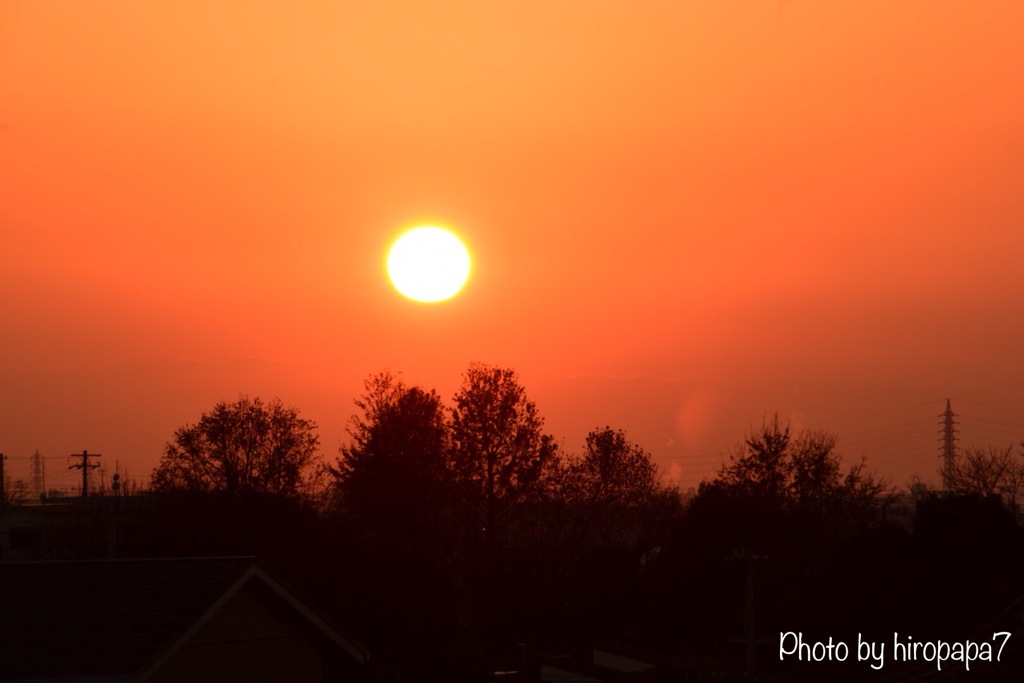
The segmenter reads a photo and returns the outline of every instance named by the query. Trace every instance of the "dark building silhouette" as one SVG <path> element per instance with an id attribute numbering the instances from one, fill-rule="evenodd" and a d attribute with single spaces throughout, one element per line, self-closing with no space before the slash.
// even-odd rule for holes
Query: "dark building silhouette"
<path id="1" fill-rule="evenodd" d="M 0 681 L 46 680 L 51 681 L 339 681 L 360 680 L 368 657 L 360 646 L 334 629 L 288 589 L 255 564 L 249 557 L 0 563 Z"/>

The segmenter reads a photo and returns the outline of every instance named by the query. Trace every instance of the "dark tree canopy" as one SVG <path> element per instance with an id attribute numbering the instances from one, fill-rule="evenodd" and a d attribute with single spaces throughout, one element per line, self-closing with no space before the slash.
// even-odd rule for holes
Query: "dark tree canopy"
<path id="1" fill-rule="evenodd" d="M 543 432 L 543 422 L 533 402 L 529 401 L 516 373 L 512 370 L 474 363 L 467 371 L 451 412 L 454 472 L 459 481 L 465 485 L 471 499 L 478 501 L 486 517 L 485 525 L 491 529 L 513 505 L 542 494 L 556 457 L 556 448 L 553 438 Z"/>
<path id="2" fill-rule="evenodd" d="M 202 415 L 198 423 L 181 427 L 167 446 L 152 479 L 153 488 L 158 491 L 181 490 L 200 492 L 261 493 L 298 496 L 303 494 L 307 478 L 318 463 L 317 453 L 319 442 L 314 422 L 300 418 L 296 409 L 285 406 L 277 399 L 265 404 L 258 398 L 242 398 L 233 403 L 220 402 L 209 412 Z"/>
<path id="3" fill-rule="evenodd" d="M 721 470 L 716 481 L 701 485 L 704 492 L 714 487 L 780 506 L 820 512 L 827 508 L 835 510 L 866 509 L 883 500 L 889 491 L 889 486 L 867 471 L 863 462 L 853 465 L 844 473 L 841 466 L 841 459 L 836 450 L 837 438 L 828 432 L 804 431 L 793 437 L 788 426 L 781 427 L 777 415 L 770 422 L 766 421 L 759 432 L 752 432 L 745 441 L 744 446 Z"/>
<path id="4" fill-rule="evenodd" d="M 452 596 L 452 475 L 448 468 L 449 442 L 444 408 L 436 392 L 409 386 L 387 371 L 369 377 L 364 383 L 364 392 L 355 402 L 358 412 L 349 420 L 349 442 L 342 446 L 333 472 L 336 484 L 333 511 L 347 551 L 362 558 L 353 571 L 357 583 L 363 586 L 359 600 L 373 614 L 376 624 L 399 623 L 408 640 L 425 643 L 447 628 L 441 625 L 450 617 L 451 597 L 446 602 L 441 596 Z"/>
<path id="5" fill-rule="evenodd" d="M 607 427 L 591 431 L 586 438 L 586 446 L 583 455 L 567 464 L 564 474 L 563 488 L 571 500 L 632 505 L 648 502 L 659 490 L 656 467 L 649 453 L 640 446 L 629 441 L 623 431 Z"/>
<path id="6" fill-rule="evenodd" d="M 989 446 L 987 449 L 972 447 L 961 450 L 941 472 L 948 489 L 953 492 L 964 495 L 994 496 L 1000 498 L 1009 508 L 1016 509 L 1021 492 L 1024 487 L 1024 460 L 1014 453 L 1012 445 L 1004 449 Z"/>
<path id="7" fill-rule="evenodd" d="M 449 441 L 443 406 L 436 392 L 407 386 L 392 374 L 385 372 L 370 377 L 364 384 L 365 394 L 354 402 L 363 414 L 353 416 L 349 429 L 351 443 L 342 447 L 335 471 L 341 507 L 355 514 L 390 517 L 403 511 L 419 517 L 428 512 L 425 508 L 436 504 L 451 477 L 448 467 Z"/>
<path id="8" fill-rule="evenodd" d="M 579 548 L 586 548 L 591 552 L 606 553 L 639 561 L 638 555 L 657 544 L 655 539 L 668 530 L 667 522 L 680 502 L 676 490 L 661 485 L 652 457 L 645 449 L 629 440 L 623 430 L 606 427 L 591 431 L 587 436 L 583 453 L 569 458 L 562 464 L 556 489 L 560 509 L 564 509 L 566 518 L 562 524 L 563 532 L 575 538 L 562 540 L 561 545 L 576 548 L 575 556 L 586 564 L 594 558 L 580 553 Z M 587 572 L 585 566 L 578 566 L 572 571 Z"/>
<path id="9" fill-rule="evenodd" d="M 719 482 L 749 495 L 767 498 L 784 498 L 788 492 L 792 464 L 789 459 L 790 437 L 789 427 L 780 427 L 777 414 L 771 422 L 765 422 L 760 432 L 750 434 L 745 440 L 743 448 L 737 453 L 733 455 L 730 463 L 723 466 L 718 478 Z"/>

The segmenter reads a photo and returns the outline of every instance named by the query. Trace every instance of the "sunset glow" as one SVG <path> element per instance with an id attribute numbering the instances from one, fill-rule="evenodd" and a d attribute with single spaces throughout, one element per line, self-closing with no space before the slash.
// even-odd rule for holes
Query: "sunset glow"
<path id="1" fill-rule="evenodd" d="M 86 3 L 12 1 L 0 3 L 0 317 L 9 333 L 0 338 L 0 445 L 13 479 L 28 477 L 28 458 L 94 450 L 146 477 L 174 429 L 217 402 L 245 395 L 282 399 L 318 423 L 326 452 L 343 442 L 352 401 L 368 374 L 389 368 L 449 399 L 470 361 L 516 368 L 555 436 L 576 448 L 596 424 L 624 429 L 685 487 L 696 486 L 767 412 L 840 435 L 840 450 L 901 483 L 914 474 L 935 479 L 937 416 L 951 397 L 965 444 L 1014 443 L 1024 437 L 1024 284 L 1019 257 L 1024 253 L 1024 49 L 1024 3 L 840 2 L 460 3 Z M 444 305 L 416 305 L 395 292 L 430 301 L 457 290 L 453 283 L 414 284 L 418 266 L 398 265 L 389 280 L 384 259 L 399 227 L 434 219 L 459 231 L 474 259 L 468 286 Z M 459 281 L 465 262 L 441 267 Z"/>

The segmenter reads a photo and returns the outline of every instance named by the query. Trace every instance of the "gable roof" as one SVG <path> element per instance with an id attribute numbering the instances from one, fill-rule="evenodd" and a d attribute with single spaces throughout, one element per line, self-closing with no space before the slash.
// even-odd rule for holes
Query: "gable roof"
<path id="1" fill-rule="evenodd" d="M 365 661 L 365 652 L 340 635 L 283 586 L 256 566 L 252 557 L 213 557 L 209 558 L 182 558 L 0 563 L 0 681 L 44 675 L 53 678 L 132 676 L 140 672 L 151 673 L 211 615 L 250 580 L 260 580 L 326 637 L 360 662 Z"/>
<path id="2" fill-rule="evenodd" d="M 360 664 L 367 662 L 367 653 L 359 646 L 336 631 L 312 610 L 298 599 L 287 589 L 257 566 L 253 564 L 238 577 L 230 587 L 226 590 L 164 648 L 146 664 L 140 673 L 140 680 L 144 681 L 153 674 L 200 630 L 211 617 L 251 581 L 256 580 L 261 582 L 302 617 L 324 637 Z"/>

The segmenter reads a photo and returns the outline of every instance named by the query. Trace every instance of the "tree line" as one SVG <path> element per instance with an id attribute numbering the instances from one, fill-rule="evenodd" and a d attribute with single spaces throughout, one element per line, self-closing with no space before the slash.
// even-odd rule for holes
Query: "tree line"
<path id="1" fill-rule="evenodd" d="M 449 410 L 435 391 L 408 385 L 390 371 L 368 377 L 348 427 L 349 441 L 332 464 L 320 457 L 317 425 L 277 399 L 265 404 L 259 397 L 220 403 L 197 422 L 177 429 L 152 476 L 153 491 L 222 492 L 240 494 L 270 494 L 312 499 L 352 514 L 373 516 L 404 508 L 409 513 L 426 504 L 436 505 L 439 496 L 458 496 L 487 536 L 498 536 L 518 506 L 557 498 L 637 504 L 670 491 L 661 484 L 650 453 L 627 439 L 624 431 L 600 427 L 587 435 L 582 454 L 564 453 L 544 428 L 544 421 L 513 370 L 476 363 L 469 368 Z"/>
<path id="2" fill-rule="evenodd" d="M 651 454 L 612 426 L 593 429 L 578 452 L 568 452 L 544 429 L 544 422 L 514 370 L 474 363 L 448 406 L 434 390 L 406 384 L 398 375 L 384 371 L 367 378 L 348 425 L 348 439 L 333 459 L 320 456 L 316 425 L 280 402 L 245 398 L 222 404 L 176 431 L 153 475 L 152 486 L 164 523 L 151 537 L 149 552 L 253 552 L 317 597 L 324 610 L 370 646 L 379 667 L 394 667 L 382 680 L 480 680 L 482 672 L 536 665 L 540 653 L 567 652 L 595 642 L 624 642 L 726 662 L 741 662 L 749 590 L 754 590 L 757 636 L 795 630 L 837 635 L 852 627 L 885 638 L 893 627 L 948 639 L 995 618 L 1024 591 L 1024 540 L 1014 514 L 1016 461 L 1001 451 L 966 451 L 957 459 L 949 492 L 917 492 L 909 518 L 895 488 L 859 462 L 843 465 L 836 436 L 822 431 L 793 432 L 775 417 L 750 430 L 743 442 L 689 501 L 659 479 Z M 752 578 L 745 575 L 742 557 L 760 557 Z M 820 677 L 820 669 L 787 672 Z"/>

